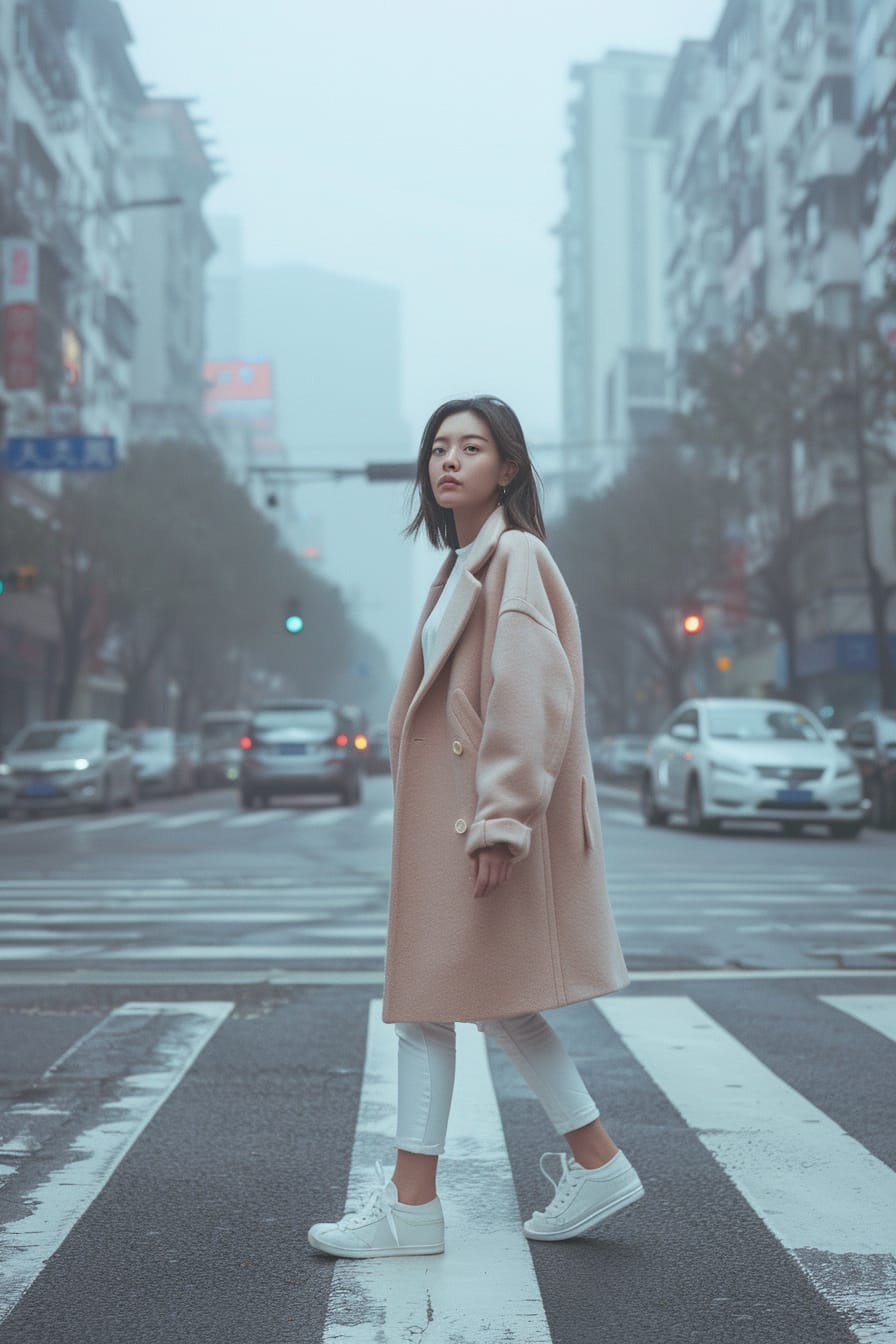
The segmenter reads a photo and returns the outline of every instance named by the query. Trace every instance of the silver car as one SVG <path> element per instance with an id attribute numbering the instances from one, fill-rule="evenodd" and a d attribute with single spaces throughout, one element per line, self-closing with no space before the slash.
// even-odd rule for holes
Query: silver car
<path id="1" fill-rule="evenodd" d="M 147 727 L 126 731 L 125 738 L 133 752 L 139 790 L 141 794 L 172 794 L 192 791 L 194 784 L 193 766 L 184 741 L 169 727 Z"/>
<path id="2" fill-rule="evenodd" d="M 363 752 L 367 739 L 355 731 L 356 725 L 335 703 L 327 701 L 297 700 L 272 703 L 256 709 L 244 740 L 240 777 L 241 800 L 243 808 L 251 808 L 258 802 L 266 806 L 273 797 L 306 793 L 337 793 L 344 805 L 358 805 L 362 797 Z"/>
<path id="3" fill-rule="evenodd" d="M 685 702 L 670 716 L 649 745 L 641 782 L 642 813 L 648 825 L 664 825 L 672 812 L 684 812 L 691 830 L 716 830 L 725 820 L 776 821 L 787 834 L 797 834 L 807 824 L 825 823 L 834 837 L 855 838 L 861 833 L 865 811 L 860 774 L 851 758 L 836 744 L 810 709 L 792 701 L 757 699 L 702 699 Z"/>
<path id="4" fill-rule="evenodd" d="M 32 723 L 10 741 L 0 764 L 0 810 L 7 812 L 20 809 L 32 814 L 74 806 L 103 812 L 120 803 L 133 807 L 137 799 L 137 783 L 132 753 L 117 726 L 103 720 L 57 720 Z"/>

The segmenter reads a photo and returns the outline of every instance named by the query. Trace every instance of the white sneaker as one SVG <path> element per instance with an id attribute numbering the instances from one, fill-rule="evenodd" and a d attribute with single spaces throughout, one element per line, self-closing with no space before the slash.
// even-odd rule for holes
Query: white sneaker
<path id="1" fill-rule="evenodd" d="M 399 1206 L 396 1187 L 391 1180 L 386 1181 L 381 1163 L 377 1162 L 375 1168 L 381 1187 L 374 1190 L 360 1209 L 348 1212 L 336 1223 L 317 1223 L 308 1230 L 308 1240 L 313 1248 L 334 1256 L 353 1258 L 367 1258 L 439 1254 L 444 1252 L 444 1222 L 441 1204 L 438 1197 L 423 1206 Z"/>
<path id="2" fill-rule="evenodd" d="M 539 1161 L 542 1172 L 554 1187 L 555 1195 L 543 1212 L 534 1212 L 529 1220 L 524 1223 L 525 1234 L 532 1239 L 549 1241 L 570 1238 L 589 1230 L 608 1217 L 642 1197 L 644 1190 L 636 1171 L 620 1151 L 609 1162 L 596 1169 L 586 1169 L 565 1154 L 544 1153 Z M 562 1173 L 559 1182 L 555 1182 L 543 1164 L 547 1157 L 560 1157 L 562 1164 Z"/>

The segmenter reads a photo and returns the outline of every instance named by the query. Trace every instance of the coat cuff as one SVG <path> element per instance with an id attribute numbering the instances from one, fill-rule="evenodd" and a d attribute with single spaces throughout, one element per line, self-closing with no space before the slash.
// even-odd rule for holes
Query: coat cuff
<path id="1" fill-rule="evenodd" d="M 465 851 L 471 857 L 481 849 L 500 844 L 508 845 L 514 863 L 526 859 L 530 848 L 532 829 L 513 818 L 498 818 L 476 821 L 471 825 Z"/>

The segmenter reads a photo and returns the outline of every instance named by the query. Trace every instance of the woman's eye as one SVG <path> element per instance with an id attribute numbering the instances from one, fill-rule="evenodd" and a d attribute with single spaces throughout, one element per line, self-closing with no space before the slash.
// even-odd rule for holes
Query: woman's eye
<path id="1" fill-rule="evenodd" d="M 469 444 L 465 446 L 466 451 L 469 452 L 475 453 L 479 451 L 479 446 L 474 444 Z"/>

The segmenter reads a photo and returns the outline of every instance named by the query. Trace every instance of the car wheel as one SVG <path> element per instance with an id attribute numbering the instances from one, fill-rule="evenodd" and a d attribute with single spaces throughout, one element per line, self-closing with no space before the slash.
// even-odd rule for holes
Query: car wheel
<path id="1" fill-rule="evenodd" d="M 706 817 L 703 808 L 699 780 L 693 775 L 688 785 L 686 807 L 688 827 L 692 831 L 705 833 L 718 830 L 719 826 L 718 821 Z"/>
<path id="2" fill-rule="evenodd" d="M 669 812 L 657 806 L 651 774 L 647 773 L 642 778 L 640 797 L 642 816 L 647 826 L 661 827 L 667 824 Z"/>
<path id="3" fill-rule="evenodd" d="M 241 805 L 244 810 L 250 810 L 254 808 L 255 804 L 255 796 L 253 792 L 249 790 L 241 790 L 240 798 L 241 800 Z"/>
<path id="4" fill-rule="evenodd" d="M 104 777 L 102 784 L 100 797 L 94 805 L 93 810 L 99 813 L 108 813 L 112 808 L 112 794 L 108 777 Z"/>
<path id="5" fill-rule="evenodd" d="M 862 825 L 860 822 L 847 822 L 843 823 L 830 823 L 830 836 L 835 839 L 844 839 L 853 840 L 858 838 L 861 833 Z"/>
<path id="6" fill-rule="evenodd" d="M 791 821 L 781 823 L 782 834 L 787 837 L 798 837 L 802 835 L 803 831 L 802 823 Z"/>

